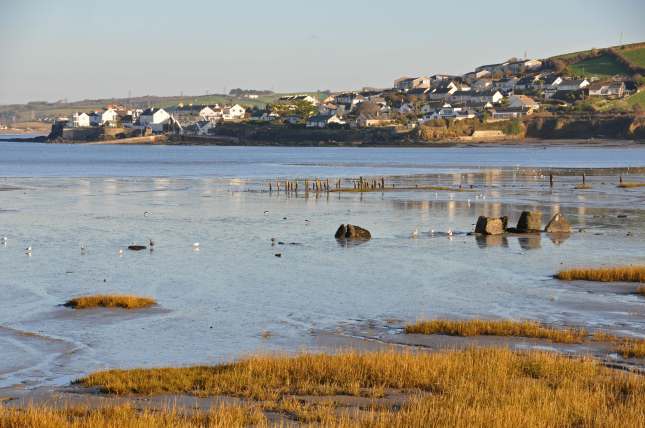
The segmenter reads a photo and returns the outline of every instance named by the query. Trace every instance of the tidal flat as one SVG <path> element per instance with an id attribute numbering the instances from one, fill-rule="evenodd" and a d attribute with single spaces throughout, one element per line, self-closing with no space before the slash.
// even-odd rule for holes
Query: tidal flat
<path id="1" fill-rule="evenodd" d="M 153 176 L 150 164 L 140 166 L 150 174 L 141 177 L 81 176 L 76 172 L 92 169 L 83 158 L 96 148 L 77 147 L 67 176 L 7 177 L 0 180 L 0 235 L 8 238 L 0 248 L 2 298 L 0 305 L 0 397 L 16 398 L 16 404 L 32 398 L 69 393 L 70 382 L 99 370 L 220 364 L 257 354 L 296 354 L 303 351 L 334 353 L 350 348 L 366 351 L 407 348 L 433 351 L 474 345 L 549 350 L 569 355 L 590 355 L 613 367 L 641 371 L 645 364 L 640 358 L 622 358 L 602 343 L 554 344 L 533 339 L 405 335 L 404 325 L 423 319 L 499 319 L 532 320 L 553 327 L 577 328 L 634 338 L 645 338 L 645 297 L 637 293 L 638 283 L 561 282 L 553 275 L 566 268 L 641 264 L 645 263 L 645 187 L 619 188 L 619 180 L 645 182 L 645 170 L 636 166 L 621 168 L 595 152 L 598 163 L 558 160 L 558 166 L 485 166 L 449 164 L 443 154 L 439 165 L 388 164 L 382 154 L 371 161 L 332 162 L 299 154 L 281 162 L 291 174 L 274 176 L 270 162 L 244 164 L 249 173 L 230 177 L 195 173 L 166 177 Z M 573 227 L 569 235 L 536 234 L 470 235 L 478 216 L 507 216 L 513 226 L 523 210 L 542 210 L 544 224 L 556 212 L 564 214 Z M 337 178 L 348 189 L 359 178 L 381 180 L 400 191 L 332 192 L 276 191 L 275 181 Z M 73 297 L 108 294 L 150 296 L 158 305 L 125 311 L 107 308 L 76 310 L 62 306 Z M 340 224 L 357 224 L 370 230 L 373 239 L 356 245 L 339 244 L 333 235 Z M 127 251 L 128 245 L 146 245 L 153 239 L 153 250 Z M 643 149 L 631 148 L 632 162 L 638 163 Z M 160 168 L 177 168 L 177 163 L 156 161 Z M 315 162 L 320 174 L 304 174 L 297 171 L 311 171 Z M 589 189 L 576 189 L 584 175 Z"/>

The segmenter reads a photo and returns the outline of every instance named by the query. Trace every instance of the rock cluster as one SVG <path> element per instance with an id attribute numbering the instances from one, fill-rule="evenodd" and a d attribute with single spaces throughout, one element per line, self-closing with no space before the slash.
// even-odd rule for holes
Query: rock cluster
<path id="1" fill-rule="evenodd" d="M 499 235 L 506 232 L 517 233 L 540 233 L 542 230 L 542 213 L 539 211 L 523 211 L 515 228 L 507 228 L 508 217 L 492 217 L 480 216 L 477 221 L 475 229 L 475 234 L 490 235 Z M 571 233 L 571 227 L 564 215 L 560 213 L 556 213 L 545 227 L 544 231 L 550 233 Z"/>
<path id="2" fill-rule="evenodd" d="M 348 225 L 341 224 L 337 230 L 335 234 L 335 239 L 358 239 L 367 240 L 371 239 L 371 234 L 368 230 L 355 225 L 347 224 Z"/>

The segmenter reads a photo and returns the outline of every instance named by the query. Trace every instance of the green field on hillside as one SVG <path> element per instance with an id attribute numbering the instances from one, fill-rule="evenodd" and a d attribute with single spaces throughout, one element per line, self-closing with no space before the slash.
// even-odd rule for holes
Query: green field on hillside
<path id="1" fill-rule="evenodd" d="M 622 55 L 628 59 L 632 64 L 642 67 L 645 67 L 645 47 L 641 48 L 622 51 Z"/>
<path id="2" fill-rule="evenodd" d="M 612 57 L 608 55 L 601 55 L 601 56 L 585 60 L 572 64 L 568 68 L 572 74 L 582 76 L 591 76 L 606 77 L 618 74 L 629 74 L 629 71 Z"/>

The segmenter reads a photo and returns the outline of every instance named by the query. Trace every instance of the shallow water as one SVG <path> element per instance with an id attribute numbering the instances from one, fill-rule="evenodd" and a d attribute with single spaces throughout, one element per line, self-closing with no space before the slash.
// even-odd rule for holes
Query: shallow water
<path id="1" fill-rule="evenodd" d="M 0 247 L 0 290 L 0 387 L 23 382 L 28 385 L 59 384 L 98 368 L 192 364 L 227 360 L 257 351 L 296 351 L 302 347 L 316 347 L 313 331 L 343 329 L 343 324 L 388 319 L 413 320 L 422 317 L 510 317 L 612 330 L 624 334 L 645 335 L 645 300 L 631 291 L 561 283 L 550 276 L 563 266 L 644 262 L 645 189 L 616 189 L 617 176 L 588 176 L 592 190 L 574 190 L 579 177 L 557 177 L 553 190 L 545 178 L 525 169 L 487 167 L 494 164 L 551 167 L 645 166 L 645 150 L 639 146 L 603 148 L 559 147 L 540 159 L 543 149 L 526 148 L 503 151 L 497 148 L 412 150 L 408 149 L 313 149 L 75 146 L 18 145 L 0 142 L 2 175 L 0 197 L 0 234 L 8 237 L 7 247 Z M 463 185 L 465 192 L 418 191 L 356 194 L 287 195 L 267 192 L 267 183 L 258 177 L 293 176 L 378 176 L 405 172 L 425 175 L 387 178 L 388 183 Z M 547 236 L 481 240 L 467 235 L 478 215 L 509 215 L 512 224 L 524 208 L 541 208 L 545 222 L 554 211 L 562 210 L 577 230 L 567 239 Z M 116 292 L 156 297 L 160 307 L 147 311 L 76 311 L 58 306 L 71 297 L 84 294 Z M 375 237 L 366 244 L 345 247 L 332 238 L 340 222 L 366 226 Z M 151 237 L 156 243 L 154 251 L 117 253 L 131 242 L 144 243 Z M 409 237 L 415 227 L 421 232 L 416 240 Z M 457 232 L 451 239 L 443 233 L 449 229 Z M 271 246 L 271 237 L 286 244 Z M 200 242 L 200 251 L 193 251 L 192 242 Z M 30 245 L 34 249 L 29 257 L 23 249 Z M 25 337 L 16 331 L 36 333 Z"/>

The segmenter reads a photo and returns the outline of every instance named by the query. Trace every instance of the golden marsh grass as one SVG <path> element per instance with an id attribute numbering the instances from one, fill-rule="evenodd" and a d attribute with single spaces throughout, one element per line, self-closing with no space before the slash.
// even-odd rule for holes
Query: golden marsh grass
<path id="1" fill-rule="evenodd" d="M 267 400 L 262 402 L 250 401 L 241 408 L 227 408 L 229 426 L 253 425 L 265 427 L 268 423 L 258 412 L 258 407 L 282 414 L 287 420 L 318 424 L 318 426 L 361 427 L 460 427 L 643 426 L 645 422 L 645 376 L 605 368 L 599 362 L 585 358 L 570 358 L 544 352 L 514 352 L 507 349 L 472 349 L 458 351 L 445 351 L 436 353 L 387 351 L 367 353 L 346 352 L 334 355 L 303 354 L 294 357 L 274 356 L 256 356 L 236 363 L 209 367 L 175 368 L 136 370 L 115 370 L 96 373 L 80 380 L 82 385 L 99 387 L 103 392 L 156 394 L 161 393 L 183 393 L 197 395 L 225 394 Z M 103 422 L 111 417 L 108 412 L 91 419 L 96 410 L 78 414 L 67 410 L 35 410 L 17 411 L 5 409 L 0 411 L 0 427 L 35 426 L 98 426 L 140 427 L 146 426 L 223 426 L 219 408 L 211 411 L 212 425 L 204 419 L 192 419 L 194 425 L 176 423 L 177 418 L 164 422 L 168 412 L 144 413 L 124 412 L 110 425 Z M 302 401 L 292 394 L 332 395 L 362 395 L 379 394 L 392 388 L 407 394 L 408 400 L 400 407 L 378 405 L 348 408 L 331 400 L 313 404 Z M 145 425 L 136 418 L 143 417 L 150 418 Z"/>
<path id="2" fill-rule="evenodd" d="M 409 334 L 440 334 L 456 336 L 479 336 L 483 335 L 494 336 L 509 336 L 544 339 L 561 343 L 579 343 L 583 342 L 588 333 L 583 329 L 558 329 L 542 325 L 533 321 L 489 320 L 426 320 L 405 326 L 405 332 Z"/>
<path id="3" fill-rule="evenodd" d="M 645 266 L 615 266 L 617 267 L 597 268 L 588 268 L 590 267 L 575 268 L 561 271 L 556 274 L 556 278 L 564 281 L 580 280 L 604 282 L 645 282 Z"/>
<path id="4" fill-rule="evenodd" d="M 156 304 L 156 301 L 152 298 L 129 295 L 94 295 L 92 296 L 83 296 L 72 299 L 65 303 L 65 306 L 71 307 L 75 309 L 84 309 L 101 307 L 106 308 L 112 308 L 135 309 L 150 307 Z"/>

